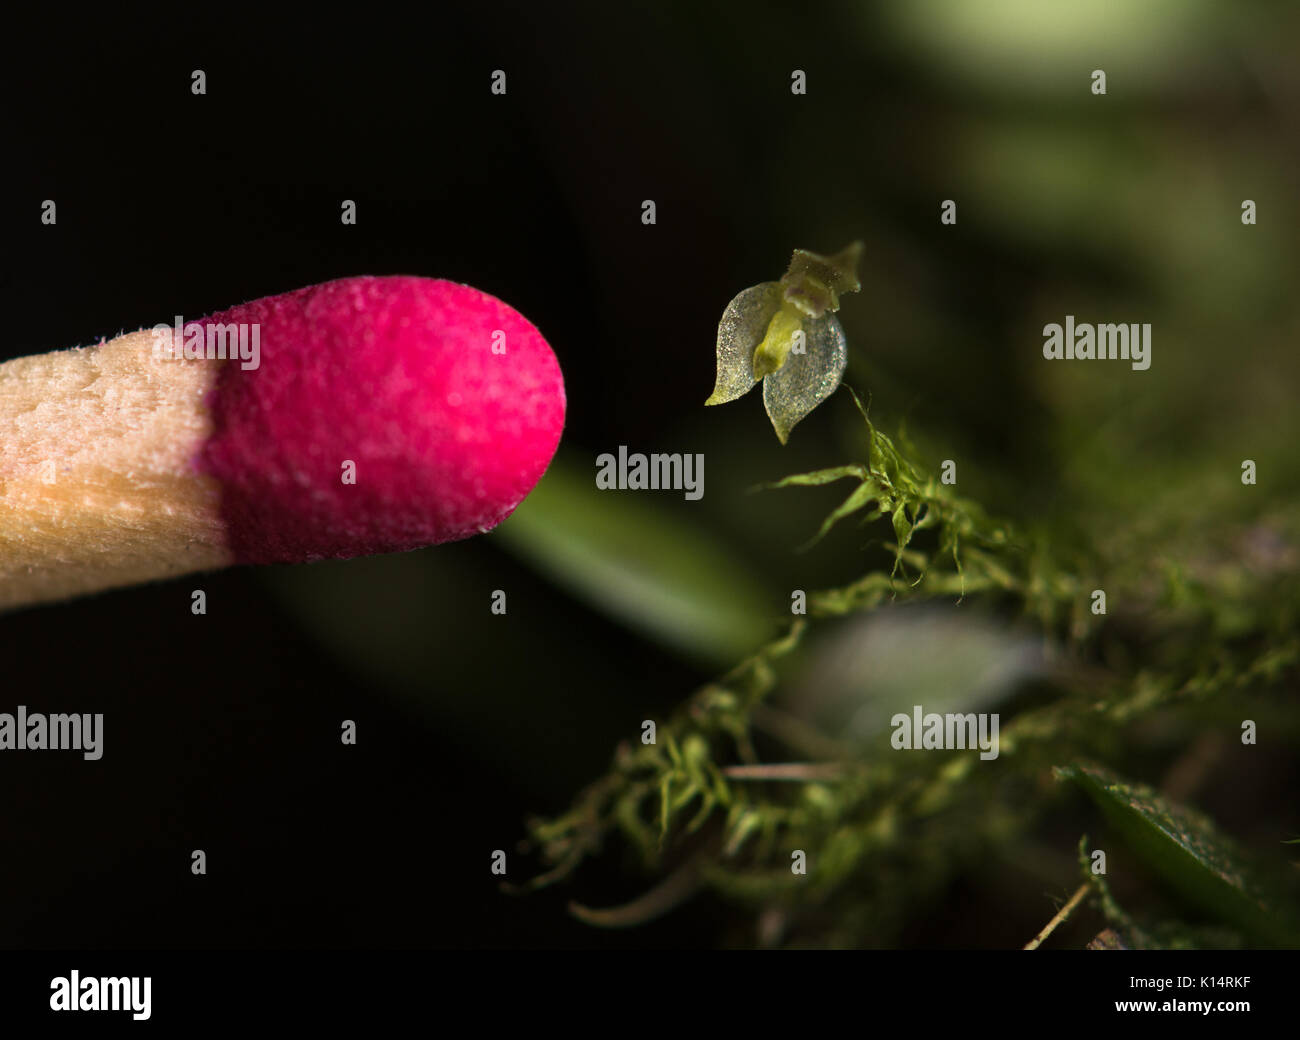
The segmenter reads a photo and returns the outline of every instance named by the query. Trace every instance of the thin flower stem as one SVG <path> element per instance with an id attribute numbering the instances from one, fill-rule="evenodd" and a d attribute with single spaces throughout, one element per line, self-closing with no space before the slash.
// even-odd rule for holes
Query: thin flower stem
<path id="1" fill-rule="evenodd" d="M 1057 926 L 1064 922 L 1083 899 L 1088 892 L 1089 886 L 1085 881 L 1074 893 L 1068 901 L 1038 934 L 1035 938 L 1025 945 L 1024 950 L 1035 950 L 1055 930 Z"/>

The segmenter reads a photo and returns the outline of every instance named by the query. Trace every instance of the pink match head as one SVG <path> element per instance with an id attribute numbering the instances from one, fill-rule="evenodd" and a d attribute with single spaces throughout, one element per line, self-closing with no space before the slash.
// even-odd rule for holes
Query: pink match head
<path id="1" fill-rule="evenodd" d="M 239 563 L 289 562 L 407 550 L 484 533 L 510 515 L 541 477 L 555 452 L 564 423 L 566 400 L 561 372 L 551 349 L 535 327 L 507 304 L 474 288 L 442 280 L 396 276 L 346 278 L 245 304 L 200 320 L 198 324 L 257 325 L 259 346 L 256 368 L 231 359 L 222 366 L 208 403 L 214 429 L 195 463 L 221 483 L 223 513 L 232 552 Z M 345 483 L 349 462 L 355 466 L 355 483 Z"/>

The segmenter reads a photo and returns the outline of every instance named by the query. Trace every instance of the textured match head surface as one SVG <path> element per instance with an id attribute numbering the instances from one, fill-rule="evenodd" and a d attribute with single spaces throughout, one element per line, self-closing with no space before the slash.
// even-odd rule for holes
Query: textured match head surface
<path id="1" fill-rule="evenodd" d="M 255 369 L 232 359 L 222 366 L 208 404 L 214 428 L 196 464 L 221 482 L 223 517 L 236 561 L 252 563 L 290 562 L 398 551 L 464 538 L 489 529 L 508 517 L 539 480 L 556 451 L 565 416 L 565 392 L 558 362 L 538 330 L 510 306 L 474 288 L 442 280 L 396 276 L 347 278 L 247 303 L 198 322 L 259 325 L 259 363 Z M 355 465 L 355 483 L 344 483 L 348 462 Z"/>

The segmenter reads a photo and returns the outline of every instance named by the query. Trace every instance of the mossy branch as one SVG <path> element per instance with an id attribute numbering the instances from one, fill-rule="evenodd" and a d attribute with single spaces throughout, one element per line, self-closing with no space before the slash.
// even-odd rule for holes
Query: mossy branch
<path id="1" fill-rule="evenodd" d="M 789 477 L 769 487 L 817 486 L 851 478 L 859 484 L 823 522 L 815 538 L 851 516 L 866 524 L 890 521 L 894 565 L 809 596 L 810 619 L 796 619 L 783 634 L 691 697 L 658 728 L 655 744 L 619 744 L 610 772 L 580 794 L 564 816 L 529 823 L 530 843 L 548 868 L 527 888 L 551 884 L 568 875 L 616 833 L 653 874 L 705 832 L 707 854 L 695 853 L 691 876 L 738 901 L 779 908 L 791 926 L 829 911 L 839 924 L 818 929 L 815 941 L 878 942 L 902 921 L 903 903 L 872 900 L 872 892 L 888 883 L 920 900 L 988 841 L 1000 841 L 1030 827 L 1051 800 L 1039 793 L 1050 765 L 1088 754 L 1113 753 L 1122 743 L 1120 728 L 1161 709 L 1183 709 L 1226 693 L 1265 688 L 1297 669 L 1300 641 L 1290 626 L 1300 613 L 1295 584 L 1268 570 L 1192 573 L 1158 558 L 1111 555 L 1096 542 L 1059 546 L 1042 534 L 1029 535 L 956 494 L 874 426 L 860 400 L 853 395 L 867 433 L 866 459 L 857 463 Z M 1025 781 L 1017 797 L 995 796 L 989 771 L 975 768 L 979 757 L 961 753 L 898 756 L 855 753 L 766 705 L 784 660 L 820 619 L 874 611 L 889 600 L 984 597 L 1017 606 L 1057 648 L 1079 661 L 1100 646 L 1157 638 L 1167 650 L 1144 668 L 1080 666 L 1055 676 L 1056 699 L 1018 712 L 1001 730 L 1001 755 Z M 1120 619 L 1091 615 L 1085 602 L 1096 583 L 1059 561 L 1091 561 L 1128 607 Z M 755 748 L 755 732 L 799 755 L 810 750 L 832 759 L 798 765 L 783 757 L 784 774 L 764 773 Z M 1099 890 L 1108 917 L 1136 940 L 1149 938 L 1115 910 Z M 799 849 L 807 854 L 807 874 L 791 872 L 791 854 Z M 1206 632 L 1220 630 L 1225 613 L 1233 618 L 1230 638 L 1206 639 Z M 918 535 L 933 530 L 933 548 L 922 549 Z"/>

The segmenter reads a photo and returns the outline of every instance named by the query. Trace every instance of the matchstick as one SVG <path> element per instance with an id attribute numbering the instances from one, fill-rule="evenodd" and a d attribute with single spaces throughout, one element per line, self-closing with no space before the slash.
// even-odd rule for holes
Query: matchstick
<path id="1" fill-rule="evenodd" d="M 241 563 L 295 562 L 415 549 L 484 532 L 508 517 L 541 477 L 556 449 L 566 413 L 563 380 L 552 350 L 534 326 L 503 302 L 466 285 L 414 277 L 348 278 L 249 303 L 196 321 L 145 329 L 93 346 L 24 357 L 0 364 L 0 610 Z"/>

